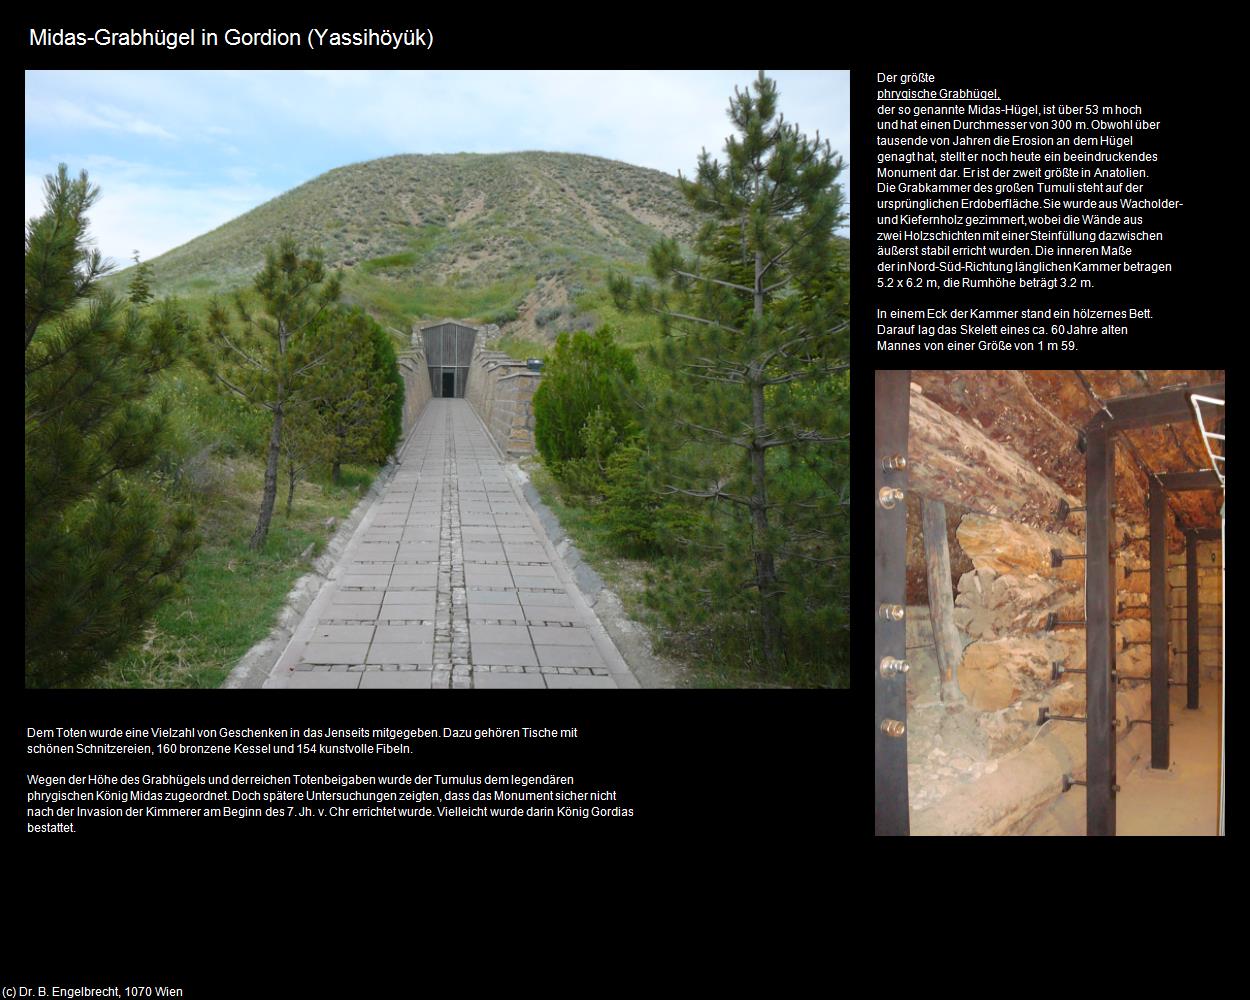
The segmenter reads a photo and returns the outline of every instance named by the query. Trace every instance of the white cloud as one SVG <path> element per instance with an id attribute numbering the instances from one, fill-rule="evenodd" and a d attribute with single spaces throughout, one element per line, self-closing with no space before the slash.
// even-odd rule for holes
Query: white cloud
<path id="1" fill-rule="evenodd" d="M 150 168 L 146 165 L 104 157 L 89 157 L 82 164 L 88 171 L 90 182 L 101 189 L 100 197 L 89 213 L 89 233 L 103 254 L 125 267 L 136 249 L 145 260 L 155 257 L 227 222 L 280 193 L 245 177 L 232 178 L 233 183 L 207 184 L 176 171 Z M 27 161 L 24 185 L 27 218 L 39 215 L 43 209 L 43 176 L 54 171 L 56 165 Z"/>
<path id="2" fill-rule="evenodd" d="M 176 139 L 175 135 L 162 127 L 133 113 L 111 105 L 103 104 L 83 105 L 64 98 L 55 98 L 50 100 L 28 99 L 26 106 L 27 120 L 33 120 L 42 127 L 79 128 L 118 131 L 170 140 Z"/>

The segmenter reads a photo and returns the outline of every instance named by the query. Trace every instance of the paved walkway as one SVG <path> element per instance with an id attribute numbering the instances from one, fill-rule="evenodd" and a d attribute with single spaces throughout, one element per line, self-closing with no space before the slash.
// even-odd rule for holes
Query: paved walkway
<path id="1" fill-rule="evenodd" d="M 464 399 L 432 399 L 403 451 L 399 468 L 360 525 L 264 686 L 302 688 L 635 688 L 639 686 L 552 547 L 469 404 Z"/>

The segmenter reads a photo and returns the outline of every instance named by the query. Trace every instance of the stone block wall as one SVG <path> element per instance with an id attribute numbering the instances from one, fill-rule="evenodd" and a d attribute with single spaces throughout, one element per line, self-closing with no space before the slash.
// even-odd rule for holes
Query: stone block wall
<path id="1" fill-rule="evenodd" d="M 1222 549 L 1220 541 L 1204 541 L 1197 544 L 1199 615 L 1199 662 L 1200 676 L 1204 681 L 1219 677 L 1222 665 L 1222 636 L 1221 585 Z M 1171 556 L 1168 573 L 1169 593 L 1169 636 L 1171 652 L 1170 673 L 1173 680 L 1182 681 L 1187 678 L 1187 600 L 1185 554 L 1183 549 L 1180 554 Z"/>
<path id="2" fill-rule="evenodd" d="M 405 388 L 402 443 L 416 423 L 432 395 L 427 364 L 423 350 L 417 345 L 397 355 L 397 361 Z"/>
<path id="3" fill-rule="evenodd" d="M 466 397 L 483 421 L 492 437 L 506 456 L 531 455 L 535 449 L 532 398 L 541 380 L 541 373 L 529 371 L 525 362 L 516 360 L 501 352 L 480 349 L 475 352 L 470 367 Z"/>

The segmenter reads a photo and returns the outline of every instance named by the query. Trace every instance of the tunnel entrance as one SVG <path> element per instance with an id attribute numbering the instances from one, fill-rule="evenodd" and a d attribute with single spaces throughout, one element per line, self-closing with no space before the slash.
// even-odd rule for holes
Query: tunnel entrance
<path id="1" fill-rule="evenodd" d="M 477 329 L 465 324 L 454 322 L 443 322 L 423 329 L 422 333 L 427 364 L 429 368 L 432 394 L 437 398 L 463 398 L 466 392 L 470 362 L 472 357 Z"/>

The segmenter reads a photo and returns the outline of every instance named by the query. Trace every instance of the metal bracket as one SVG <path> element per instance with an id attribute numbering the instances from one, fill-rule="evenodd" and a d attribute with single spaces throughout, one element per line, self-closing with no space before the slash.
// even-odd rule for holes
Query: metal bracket
<path id="1" fill-rule="evenodd" d="M 1037 724 L 1039 727 L 1045 724 L 1049 721 L 1065 721 L 1083 723 L 1087 722 L 1087 718 L 1085 717 L 1054 715 L 1050 714 L 1049 708 L 1045 706 L 1039 709 Z"/>
<path id="2" fill-rule="evenodd" d="M 1058 626 L 1065 625 L 1084 626 L 1087 624 L 1085 620 L 1060 620 L 1056 612 L 1052 612 L 1047 614 L 1044 631 L 1052 631 Z"/>
<path id="3" fill-rule="evenodd" d="M 1058 504 L 1056 518 L 1059 523 L 1065 522 L 1070 513 L 1079 512 L 1083 512 L 1087 509 L 1085 506 L 1075 507 L 1071 507 L 1066 500 L 1066 498 L 1061 498 Z"/>
<path id="4" fill-rule="evenodd" d="M 1083 560 L 1088 557 L 1084 554 L 1065 554 L 1060 550 L 1052 548 L 1050 553 L 1051 561 L 1051 567 L 1056 568 L 1061 567 L 1065 561 L 1072 560 Z"/>
<path id="5" fill-rule="evenodd" d="M 1075 779 L 1066 773 L 1062 778 L 1062 790 L 1065 794 L 1074 786 L 1087 786 L 1088 782 L 1084 780 Z M 1110 787 L 1113 793 L 1118 793 L 1121 789 L 1118 784 L 1114 784 Z"/>

